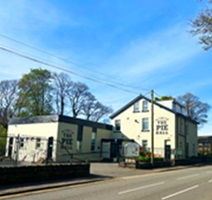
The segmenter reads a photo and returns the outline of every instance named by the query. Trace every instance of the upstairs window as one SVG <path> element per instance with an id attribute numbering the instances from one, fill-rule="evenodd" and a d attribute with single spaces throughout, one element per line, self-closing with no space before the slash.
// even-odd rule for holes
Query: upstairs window
<path id="1" fill-rule="evenodd" d="M 142 121 L 142 131 L 149 131 L 149 119 L 147 118 L 143 118 Z"/>
<path id="2" fill-rule="evenodd" d="M 136 112 L 139 112 L 139 102 L 135 102 L 137 103 L 134 103 L 134 110 L 132 111 Z"/>
<path id="3" fill-rule="evenodd" d="M 147 112 L 148 110 L 148 101 L 143 101 L 142 104 L 142 110 L 143 112 Z"/>
<path id="4" fill-rule="evenodd" d="M 121 129 L 121 124 L 120 120 L 115 120 L 115 129 L 116 131 L 120 131 Z"/>

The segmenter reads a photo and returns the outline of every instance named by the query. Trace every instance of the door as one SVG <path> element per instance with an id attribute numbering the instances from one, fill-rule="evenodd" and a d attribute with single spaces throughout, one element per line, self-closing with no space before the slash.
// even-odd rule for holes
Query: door
<path id="1" fill-rule="evenodd" d="M 171 158 L 171 146 L 169 145 L 165 145 L 165 160 L 169 161 Z"/>
<path id="2" fill-rule="evenodd" d="M 14 138 L 12 137 L 10 137 L 9 140 L 8 153 L 8 157 L 12 157 L 13 145 Z"/>
<path id="3" fill-rule="evenodd" d="M 102 142 L 102 158 L 108 158 L 109 159 L 110 158 L 111 146 L 111 142 Z"/>

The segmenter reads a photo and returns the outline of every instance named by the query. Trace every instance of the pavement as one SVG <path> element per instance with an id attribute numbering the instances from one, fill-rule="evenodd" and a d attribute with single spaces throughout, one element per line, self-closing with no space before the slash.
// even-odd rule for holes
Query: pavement
<path id="1" fill-rule="evenodd" d="M 90 168 L 90 175 L 82 178 L 62 179 L 63 180 L 48 181 L 38 182 L 23 184 L 4 186 L 0 186 L 0 197 L 5 196 L 23 193 L 36 191 L 56 188 L 68 186 L 71 186 L 89 183 L 111 179 L 140 175 L 138 176 L 145 175 L 154 173 L 158 173 L 166 171 L 183 169 L 189 166 L 183 166 L 171 167 L 155 169 L 146 169 L 148 170 L 143 169 L 125 168 L 121 167 L 116 163 L 91 163 Z"/>

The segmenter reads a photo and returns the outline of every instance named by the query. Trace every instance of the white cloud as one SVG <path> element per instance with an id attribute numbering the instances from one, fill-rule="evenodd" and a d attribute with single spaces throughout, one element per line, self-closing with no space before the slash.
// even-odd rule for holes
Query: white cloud
<path id="1" fill-rule="evenodd" d="M 68 17 L 66 12 L 61 11 L 54 6 L 49 3 L 40 0 L 34 1 L 23 0 L 19 0 L 17 1 L 7 1 L 1 2 L 0 13 L 1 19 L 2 19 L 0 23 L 3 30 L 5 27 L 8 31 L 10 29 L 9 28 L 23 31 L 40 30 L 40 32 L 43 32 L 45 28 L 45 30 L 54 28 L 60 26 L 64 25 L 69 26 L 77 26 L 78 24 L 75 17 L 75 19 L 70 17 L 70 12 Z"/>
<path id="2" fill-rule="evenodd" d="M 157 71 L 164 70 L 166 71 L 173 70 L 173 66 L 175 66 L 181 62 L 191 58 L 199 53 L 201 50 L 195 43 L 186 31 L 186 27 L 182 23 L 161 31 L 154 32 L 147 37 L 137 39 L 126 45 L 123 50 L 111 60 L 110 64 L 114 67 L 117 74 L 124 79 L 130 82 L 132 80 L 139 77 L 141 79 L 154 73 Z M 177 68 L 181 69 L 180 64 Z"/>

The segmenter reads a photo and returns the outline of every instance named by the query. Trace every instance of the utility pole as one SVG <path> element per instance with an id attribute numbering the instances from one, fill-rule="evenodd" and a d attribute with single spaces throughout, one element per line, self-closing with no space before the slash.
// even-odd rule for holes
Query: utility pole
<path id="1" fill-rule="evenodd" d="M 154 90 L 151 90 L 151 164 L 153 168 L 154 165 Z"/>
<path id="2" fill-rule="evenodd" d="M 20 143 L 20 136 L 18 133 L 18 136 L 16 138 L 16 154 L 15 161 L 15 165 L 18 166 L 19 153 Z"/>

